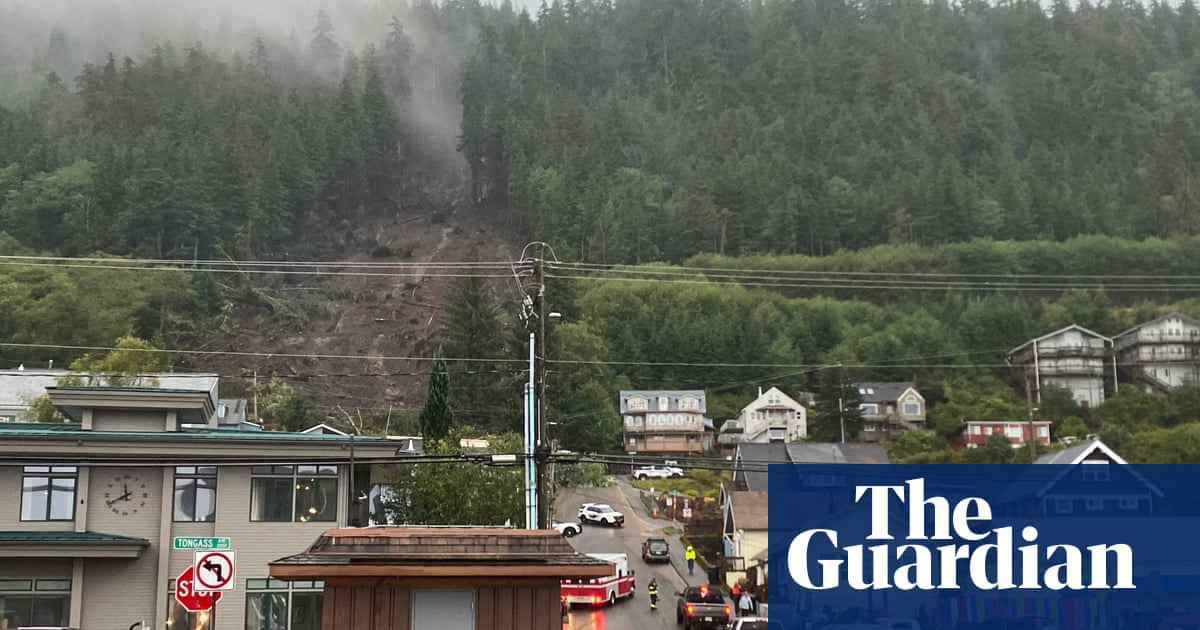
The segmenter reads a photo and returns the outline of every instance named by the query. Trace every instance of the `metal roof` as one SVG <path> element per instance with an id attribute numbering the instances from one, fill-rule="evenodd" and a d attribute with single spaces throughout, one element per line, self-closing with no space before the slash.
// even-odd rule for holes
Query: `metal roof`
<path id="1" fill-rule="evenodd" d="M 65 531 L 0 531 L 0 544 L 48 543 L 111 544 L 139 544 L 145 546 L 150 544 L 147 539 L 87 531 L 83 532 Z"/>
<path id="2" fill-rule="evenodd" d="M 1111 338 L 1076 324 L 1072 324 L 1059 329 L 1035 338 L 1024 343 L 1009 351 L 1006 355 L 1010 357 L 1030 345 L 1052 337 L 1056 336 L 1069 330 L 1077 330 L 1087 335 L 1112 343 L 1113 339 Z"/>
<path id="3" fill-rule="evenodd" d="M 347 442 L 350 436 L 331 434 L 276 431 L 241 431 L 234 427 L 211 429 L 188 428 L 178 431 L 112 431 L 83 429 L 81 423 L 69 422 L 65 423 L 0 423 L 0 437 L 62 437 L 66 435 L 80 439 L 96 438 L 100 439 L 159 440 L 207 440 L 224 439 L 255 441 L 336 442 Z M 353 436 L 354 442 L 363 444 L 392 443 L 396 441 L 380 436 Z"/>

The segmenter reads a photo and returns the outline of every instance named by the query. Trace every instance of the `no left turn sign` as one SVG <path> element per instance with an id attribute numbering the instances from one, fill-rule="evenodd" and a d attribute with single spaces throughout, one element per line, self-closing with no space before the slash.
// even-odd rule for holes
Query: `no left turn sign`
<path id="1" fill-rule="evenodd" d="M 193 568 L 195 584 L 194 588 L 198 591 L 219 591 L 232 590 L 234 586 L 234 580 L 236 552 L 231 550 L 224 550 L 220 551 L 196 551 Z"/>

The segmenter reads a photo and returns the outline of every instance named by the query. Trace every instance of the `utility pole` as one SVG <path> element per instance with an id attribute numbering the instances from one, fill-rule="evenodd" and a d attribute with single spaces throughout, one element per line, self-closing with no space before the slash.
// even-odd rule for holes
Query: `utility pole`
<path id="1" fill-rule="evenodd" d="M 1036 438 L 1034 423 L 1034 413 L 1035 409 L 1033 405 L 1031 383 L 1027 367 L 1025 377 L 1025 382 L 1027 398 L 1028 422 L 1030 459 L 1031 463 L 1036 463 L 1037 455 L 1035 442 Z"/>
<path id="2" fill-rule="evenodd" d="M 534 443 L 536 438 L 536 430 L 533 393 L 536 369 L 536 335 L 531 332 L 529 336 L 529 377 L 524 389 L 524 453 L 525 457 L 524 468 L 524 480 L 526 505 L 525 518 L 527 529 L 537 529 L 537 484 Z"/>
<path id="3" fill-rule="evenodd" d="M 533 314 L 536 319 L 534 328 L 536 365 L 534 372 L 534 406 L 536 435 L 534 456 L 536 465 L 537 528 L 550 528 L 550 509 L 548 495 L 548 489 L 551 481 L 548 477 L 549 446 L 544 404 L 546 352 L 545 325 L 546 320 L 544 266 L 544 245 L 542 252 L 533 259 Z"/>
<path id="4" fill-rule="evenodd" d="M 844 406 L 845 384 L 844 371 L 842 368 L 841 363 L 839 363 L 839 383 L 840 385 L 838 403 L 840 434 L 840 443 L 844 445 L 845 441 Z"/>

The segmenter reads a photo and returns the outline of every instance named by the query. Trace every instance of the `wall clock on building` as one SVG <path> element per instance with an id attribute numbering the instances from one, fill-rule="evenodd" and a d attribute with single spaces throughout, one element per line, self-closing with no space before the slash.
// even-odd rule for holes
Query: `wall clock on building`
<path id="1" fill-rule="evenodd" d="M 149 497 L 149 493 L 146 484 L 136 475 L 125 474 L 118 475 L 108 482 L 104 496 L 106 505 L 114 514 L 121 515 L 137 514 L 139 510 L 145 508 Z"/>

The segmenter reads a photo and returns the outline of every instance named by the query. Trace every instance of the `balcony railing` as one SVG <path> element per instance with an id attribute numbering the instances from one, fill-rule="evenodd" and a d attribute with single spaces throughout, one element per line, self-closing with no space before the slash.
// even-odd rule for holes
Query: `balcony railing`
<path id="1" fill-rule="evenodd" d="M 1039 345 L 1037 349 L 1037 354 L 1040 359 L 1067 357 L 1094 358 L 1104 359 L 1108 354 L 1108 347 L 1076 346 L 1054 346 L 1048 347 Z"/>

